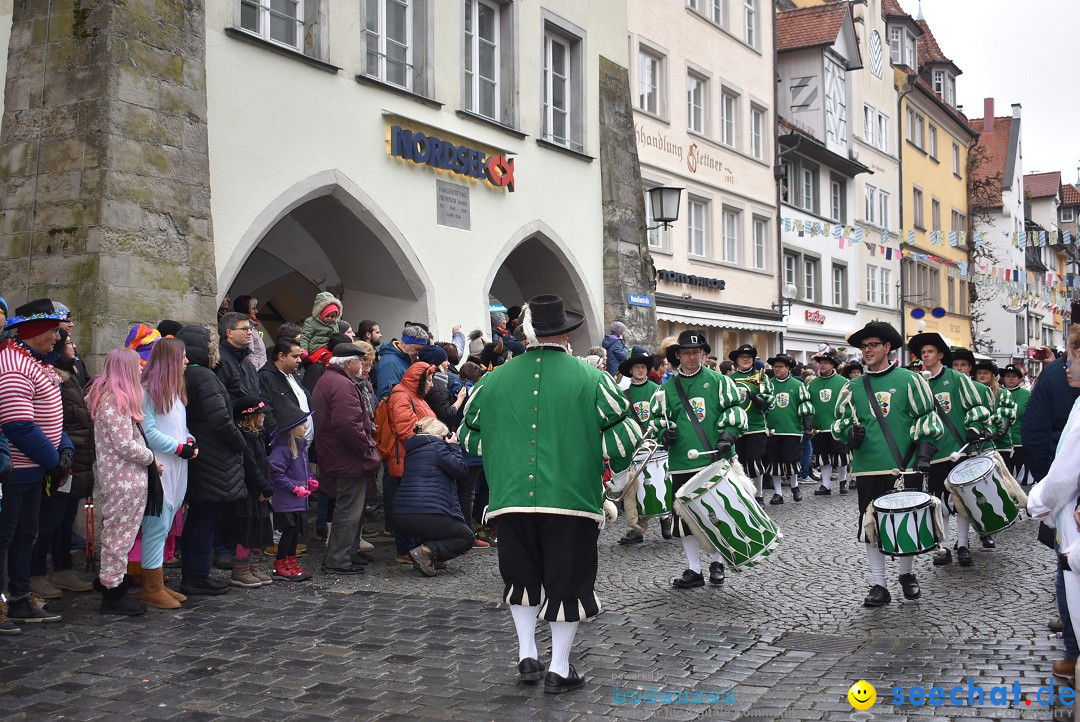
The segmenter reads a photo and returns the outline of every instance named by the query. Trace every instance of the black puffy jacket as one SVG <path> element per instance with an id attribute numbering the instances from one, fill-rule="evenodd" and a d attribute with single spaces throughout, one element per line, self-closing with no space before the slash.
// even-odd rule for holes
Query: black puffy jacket
<path id="1" fill-rule="evenodd" d="M 219 345 L 220 353 L 220 362 L 215 371 L 224 384 L 231 400 L 229 406 L 248 395 L 260 396 L 260 385 L 256 370 L 252 362 L 248 358 L 252 353 L 251 348 L 247 346 L 240 348 L 234 347 L 226 341 L 222 340 Z"/>
<path id="2" fill-rule="evenodd" d="M 393 508 L 395 513 L 408 514 L 442 514 L 465 520 L 460 507 L 456 481 L 467 476 L 468 469 L 459 445 L 449 444 L 439 437 L 418 433 L 405 442 L 404 472 L 394 498 Z"/>
<path id="3" fill-rule="evenodd" d="M 189 363 L 184 374 L 188 397 L 187 412 L 187 426 L 199 445 L 199 455 L 189 461 L 189 477 L 186 501 L 199 503 L 214 502 L 230 502 L 244 497 L 246 493 L 243 468 L 245 441 L 233 418 L 232 403 L 224 383 L 209 367 L 209 331 L 202 326 L 188 325 L 175 336 L 185 343 Z"/>
<path id="4" fill-rule="evenodd" d="M 66 359 L 61 359 L 55 366 L 63 381 L 60 386 L 64 418 L 63 427 L 74 447 L 73 463 L 71 468 L 72 482 L 69 496 L 79 498 L 92 496 L 94 484 L 94 472 L 93 467 L 96 459 L 94 430 L 85 399 L 83 386 Z"/>

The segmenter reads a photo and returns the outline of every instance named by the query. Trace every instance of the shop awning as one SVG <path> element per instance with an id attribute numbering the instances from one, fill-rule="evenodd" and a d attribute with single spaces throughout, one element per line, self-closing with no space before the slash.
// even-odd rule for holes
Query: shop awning
<path id="1" fill-rule="evenodd" d="M 785 323 L 766 319 L 750 318 L 714 312 L 677 309 L 669 309 L 657 308 L 656 315 L 658 320 L 687 324 L 693 326 L 699 326 L 770 332 L 782 332 L 787 328 Z"/>

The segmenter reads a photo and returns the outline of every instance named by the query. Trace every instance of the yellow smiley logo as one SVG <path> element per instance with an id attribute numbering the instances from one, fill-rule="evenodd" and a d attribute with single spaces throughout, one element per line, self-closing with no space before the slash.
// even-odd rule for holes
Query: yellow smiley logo
<path id="1" fill-rule="evenodd" d="M 852 707 L 858 710 L 866 710 L 872 707 L 876 701 L 876 691 L 874 687 L 864 680 L 859 680 L 849 689 L 847 697 Z"/>

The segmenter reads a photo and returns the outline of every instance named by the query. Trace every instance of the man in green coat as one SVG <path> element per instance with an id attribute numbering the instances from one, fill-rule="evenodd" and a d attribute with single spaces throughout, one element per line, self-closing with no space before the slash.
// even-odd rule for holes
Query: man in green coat
<path id="1" fill-rule="evenodd" d="M 648 378 L 648 374 L 654 364 L 654 357 L 639 350 L 618 365 L 618 371 L 621 376 L 630 380 L 629 386 L 624 390 L 624 394 L 631 407 L 634 418 L 644 433 L 650 419 L 652 397 L 660 386 Z M 644 541 L 643 534 L 648 525 L 648 517 L 638 517 L 636 493 L 628 491 L 623 499 L 623 506 L 629 527 L 628 532 L 617 542 L 622 545 L 640 544 Z M 664 538 L 671 538 L 670 527 L 671 523 L 670 514 L 661 518 L 662 530 Z"/>
<path id="2" fill-rule="evenodd" d="M 866 512 L 874 500 L 898 488 L 922 490 L 924 475 L 929 473 L 936 448 L 933 442 L 942 436 L 943 425 L 934 408 L 933 397 L 925 379 L 889 359 L 891 353 L 902 346 L 901 336 L 890 324 L 874 321 L 852 334 L 848 340 L 850 345 L 861 350 L 866 367 L 866 375 L 849 381 L 841 391 L 836 408 L 837 419 L 831 432 L 837 439 L 849 441 L 853 451 L 852 472 L 856 476 L 859 506 L 858 539 L 865 542 L 872 583 L 870 591 L 863 603 L 866 607 L 879 607 L 892 601 L 887 586 L 885 557 L 880 549 L 868 543 L 864 525 Z M 913 569 L 914 556 L 902 556 L 899 561 L 899 581 L 906 599 L 917 599 L 922 594 Z"/>
<path id="3" fill-rule="evenodd" d="M 819 374 L 810 381 L 807 387 L 814 410 L 812 443 L 815 462 L 821 470 L 821 486 L 813 493 L 818 496 L 831 495 L 831 475 L 834 468 L 838 471 L 839 494 L 848 493 L 848 469 L 851 455 L 847 444 L 833 438 L 830 432 L 836 419 L 835 408 L 841 390 L 848 380 L 836 370 L 843 364 L 841 358 L 832 351 L 823 351 L 812 357 L 819 367 Z"/>
<path id="4" fill-rule="evenodd" d="M 1014 364 L 1008 364 L 1002 369 L 1001 374 L 1004 388 L 1009 391 L 1015 406 L 1016 419 L 1009 428 L 1009 433 L 1012 444 L 1012 455 L 1009 461 L 1009 468 L 1019 484 L 1029 484 L 1033 483 L 1026 466 L 1021 432 L 1023 420 L 1031 395 L 1030 389 L 1025 388 L 1020 385 L 1025 373 Z"/>
<path id="5" fill-rule="evenodd" d="M 745 410 L 747 417 L 747 427 L 745 433 L 739 437 L 736 446 L 739 461 L 748 477 L 754 480 L 756 487 L 756 500 L 763 505 L 763 487 L 765 459 L 767 451 L 767 427 L 765 415 L 772 401 L 772 380 L 763 374 L 763 369 L 756 369 L 757 349 L 749 344 L 743 344 L 728 354 L 728 358 L 735 364 L 735 369 L 728 377 L 736 383 L 740 399 L 740 406 Z"/>
<path id="6" fill-rule="evenodd" d="M 738 390 L 730 378 L 704 366 L 710 347 L 701 331 L 686 330 L 680 334 L 677 342 L 666 350 L 666 357 L 676 371 L 675 375 L 663 384 L 654 396 L 649 425 L 669 451 L 670 482 L 673 495 L 701 470 L 720 458 L 732 458 L 737 439 L 746 427 L 746 414 L 740 406 Z M 679 590 L 705 586 L 699 559 L 700 544 L 677 513 L 672 533 L 681 539 L 688 565 L 682 576 L 672 580 L 672 586 Z M 724 581 L 725 571 L 721 555 L 715 551 L 711 556 L 710 583 L 719 584 Z M 680 387 L 687 398 L 684 404 L 679 392 Z M 703 444 L 698 427 L 706 438 Z"/>
<path id="7" fill-rule="evenodd" d="M 992 410 L 989 425 L 991 443 L 986 447 L 996 450 L 1007 466 L 1011 461 L 1013 446 L 1010 432 L 1012 424 L 1015 420 L 1015 404 L 1010 391 L 1000 386 L 998 379 L 999 371 L 992 359 L 979 359 L 974 366 L 974 375 L 976 386 L 985 396 L 987 406 Z M 980 538 L 983 548 L 992 549 L 996 547 L 996 543 L 992 535 L 981 533 Z M 960 523 L 962 529 L 967 522 L 965 518 Z"/>
<path id="8" fill-rule="evenodd" d="M 559 693 L 582 686 L 584 680 L 569 664 L 569 656 L 579 620 L 597 615 L 601 608 L 593 590 L 598 566 L 597 545 L 600 521 L 618 514 L 613 504 L 604 505 L 602 479 L 605 457 L 614 473 L 626 469 L 643 435 L 623 394 L 609 374 L 568 354 L 568 333 L 584 323 L 583 315 L 564 309 L 562 299 L 553 295 L 535 296 L 522 311 L 522 324 L 528 343 L 527 351 L 486 374 L 473 388 L 460 429 L 462 444 L 469 453 L 482 456 L 489 489 L 488 517 L 499 517 L 499 563 L 504 582 L 504 601 L 510 606 L 518 636 L 520 680 L 531 683 L 545 678 L 545 692 Z M 550 622 L 553 652 L 546 676 L 536 648 L 535 629 L 538 616 Z"/>
<path id="9" fill-rule="evenodd" d="M 784 504 L 780 477 L 787 476 L 791 479 L 793 500 L 798 503 L 802 497 L 797 477 L 802 451 L 802 436 L 811 432 L 814 412 L 806 385 L 791 374 L 797 362 L 788 354 L 779 354 L 767 360 L 775 372 L 772 381 L 772 401 L 766 415 L 768 433 L 765 474 L 772 476 L 774 494 L 770 501 L 771 505 Z"/>
<path id="10" fill-rule="evenodd" d="M 909 350 L 920 357 L 927 382 L 934 397 L 935 410 L 941 420 L 945 430 L 939 441 L 928 478 L 928 492 L 941 500 L 944 531 L 943 550 L 933 559 L 935 567 L 952 563 L 952 551 L 948 542 L 950 535 L 950 518 L 958 513 L 945 486 L 948 476 L 960 460 L 960 451 L 966 447 L 973 454 L 981 440 L 989 435 L 988 423 L 991 413 L 974 382 L 966 375 L 948 367 L 953 361 L 953 352 L 940 334 L 927 332 L 913 336 L 908 343 Z M 969 526 L 964 519 L 957 519 L 957 556 L 960 566 L 972 566 L 972 559 L 969 547 Z"/>

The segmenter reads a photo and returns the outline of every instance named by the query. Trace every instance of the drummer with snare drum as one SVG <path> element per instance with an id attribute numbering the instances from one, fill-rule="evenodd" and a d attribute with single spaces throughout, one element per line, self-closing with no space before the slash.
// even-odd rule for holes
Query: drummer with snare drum
<path id="1" fill-rule="evenodd" d="M 720 458 L 728 459 L 733 456 L 735 441 L 746 428 L 748 418 L 741 406 L 738 389 L 730 378 L 703 366 L 710 347 L 701 331 L 687 330 L 680 334 L 677 342 L 667 349 L 666 357 L 676 371 L 674 376 L 662 384 L 654 396 L 651 409 L 650 428 L 669 451 L 669 469 L 672 494 L 677 491 L 698 472 Z M 699 559 L 700 544 L 676 513 L 672 531 L 682 542 L 688 565 L 681 577 L 673 579 L 672 586 L 681 589 L 701 587 L 705 584 Z M 710 583 L 717 584 L 724 582 L 725 572 L 720 552 L 715 552 L 710 565 Z M 702 454 L 691 460 L 687 454 L 692 451 Z"/>
<path id="2" fill-rule="evenodd" d="M 624 390 L 624 394 L 631 407 L 632 417 L 644 432 L 649 421 L 652 398 L 659 386 L 649 378 L 648 374 L 653 365 L 654 357 L 648 354 L 638 353 L 632 355 L 621 363 L 618 368 L 619 374 L 630 379 L 630 385 Z M 628 493 L 623 496 L 623 505 L 629 528 L 626 534 L 617 542 L 621 545 L 630 545 L 643 543 L 643 534 L 648 525 L 648 517 L 639 516 L 637 508 L 637 494 Z M 666 529 L 665 538 L 670 538 L 670 517 L 663 517 L 661 526 Z"/>
<path id="3" fill-rule="evenodd" d="M 925 376 L 934 398 L 935 409 L 946 430 L 936 444 L 938 450 L 932 461 L 928 481 L 928 492 L 942 501 L 944 548 L 932 561 L 935 566 L 952 564 L 952 551 L 948 543 L 950 518 L 958 513 L 944 484 L 949 474 L 961 459 L 960 453 L 966 449 L 975 452 L 981 440 L 988 438 L 991 412 L 975 384 L 968 376 L 951 368 L 954 354 L 940 334 L 927 332 L 914 335 L 908 342 L 909 352 L 921 358 Z M 971 566 L 973 562 L 968 543 L 969 525 L 965 519 L 957 519 L 957 558 L 960 566 Z"/>
<path id="4" fill-rule="evenodd" d="M 858 480 L 857 488 L 859 505 L 858 539 L 866 544 L 872 586 L 863 604 L 868 607 L 879 607 L 892 601 L 887 585 L 885 556 L 880 549 L 869 543 L 864 522 L 867 510 L 875 500 L 899 488 L 921 490 L 936 450 L 933 442 L 941 436 L 944 430 L 941 420 L 935 412 L 930 388 L 922 377 L 890 361 L 890 354 L 902 345 L 901 335 L 890 325 L 882 322 L 871 322 L 848 338 L 848 343 L 861 350 L 867 371 L 863 378 L 851 379 L 841 390 L 836 408 L 837 418 L 832 430 L 834 437 L 850 443 L 853 452 L 852 471 Z M 902 556 L 899 561 L 899 580 L 906 599 L 917 599 L 921 593 L 913 568 L 914 556 Z"/>

